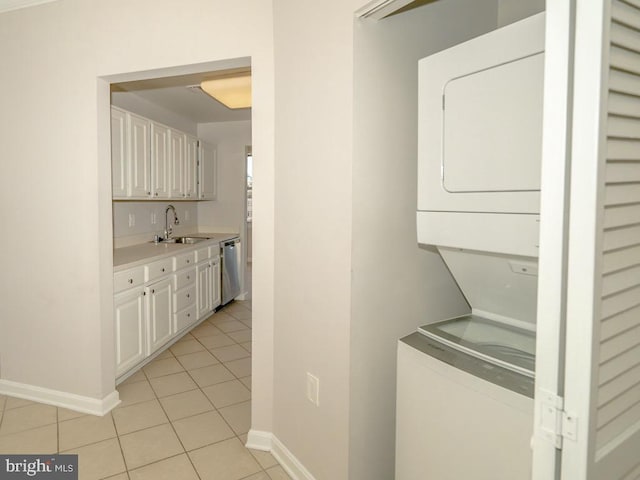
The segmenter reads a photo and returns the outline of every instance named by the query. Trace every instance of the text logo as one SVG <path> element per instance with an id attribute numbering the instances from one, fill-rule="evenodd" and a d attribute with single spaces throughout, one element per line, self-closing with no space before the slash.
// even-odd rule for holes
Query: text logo
<path id="1" fill-rule="evenodd" d="M 78 455 L 0 455 L 0 480 L 27 480 L 31 479 L 64 480 L 78 480 Z"/>

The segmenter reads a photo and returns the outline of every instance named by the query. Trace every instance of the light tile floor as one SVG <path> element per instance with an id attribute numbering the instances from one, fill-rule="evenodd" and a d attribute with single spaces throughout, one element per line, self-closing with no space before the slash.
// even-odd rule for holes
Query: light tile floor
<path id="1" fill-rule="evenodd" d="M 285 480 L 290 478 L 270 454 L 245 448 L 246 435 L 250 427 L 251 371 L 251 302 L 234 302 L 203 322 L 157 358 L 117 387 L 122 403 L 110 413 L 102 417 L 86 415 L 60 408 L 0 395 L 0 454 L 78 453 L 80 480 L 108 479 L 119 480 Z"/>

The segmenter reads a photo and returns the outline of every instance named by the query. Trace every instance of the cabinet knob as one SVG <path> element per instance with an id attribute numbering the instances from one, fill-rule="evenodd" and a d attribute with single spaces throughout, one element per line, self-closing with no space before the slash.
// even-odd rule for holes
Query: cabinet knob
<path id="1" fill-rule="evenodd" d="M 188 312 L 187 317 L 190 317 L 190 313 L 189 314 Z"/>
<path id="2" fill-rule="evenodd" d="M 128 279 L 128 283 L 131 284 L 133 284 L 133 279 Z"/>
<path id="3" fill-rule="evenodd" d="M 188 259 L 187 258 L 186 263 L 190 263 L 190 260 Z"/>
<path id="4" fill-rule="evenodd" d="M 149 191 L 148 190 L 147 195 L 151 195 L 151 192 Z"/>
<path id="5" fill-rule="evenodd" d="M 154 192 L 156 193 L 153 195 L 158 196 L 158 192 Z"/>
<path id="6" fill-rule="evenodd" d="M 187 280 L 190 280 L 190 276 L 187 276 Z"/>
<path id="7" fill-rule="evenodd" d="M 189 298 L 190 298 L 190 294 L 187 294 L 186 297 Z"/>
<path id="8" fill-rule="evenodd" d="M 156 292 L 155 291 L 153 288 L 151 291 L 152 294 Z"/>
<path id="9" fill-rule="evenodd" d="M 164 272 L 165 272 L 165 268 L 162 268 L 161 271 Z"/>

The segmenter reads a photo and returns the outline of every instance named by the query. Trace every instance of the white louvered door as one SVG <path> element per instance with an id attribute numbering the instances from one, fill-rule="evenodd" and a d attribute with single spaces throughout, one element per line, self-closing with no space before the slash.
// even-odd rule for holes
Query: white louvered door
<path id="1" fill-rule="evenodd" d="M 558 402 L 562 435 L 555 459 L 548 455 L 534 455 L 534 478 L 552 478 L 548 473 L 556 469 L 561 480 L 640 480 L 640 0 L 577 0 L 567 27 L 575 26 L 574 63 L 568 104 L 571 111 L 567 161 L 568 175 L 566 198 L 569 202 L 564 227 L 564 246 L 557 246 L 557 251 L 564 251 L 564 292 L 557 292 L 562 304 L 558 314 L 562 319 L 557 335 L 564 345 L 564 358 L 557 358 L 558 386 L 556 393 L 564 402 Z M 537 390 L 536 448 L 544 449 L 540 425 L 544 406 Z M 549 369 L 537 371 L 537 383 L 549 386 Z M 538 335 L 538 342 L 554 341 L 553 335 Z M 545 254 L 542 237 L 541 262 Z"/>

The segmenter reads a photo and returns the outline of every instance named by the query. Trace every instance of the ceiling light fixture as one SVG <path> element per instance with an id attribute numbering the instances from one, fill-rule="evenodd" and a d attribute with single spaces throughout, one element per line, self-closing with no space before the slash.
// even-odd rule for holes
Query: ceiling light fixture
<path id="1" fill-rule="evenodd" d="M 230 109 L 251 108 L 251 73 L 246 74 L 217 78 L 202 81 L 200 86 L 203 91 Z"/>

